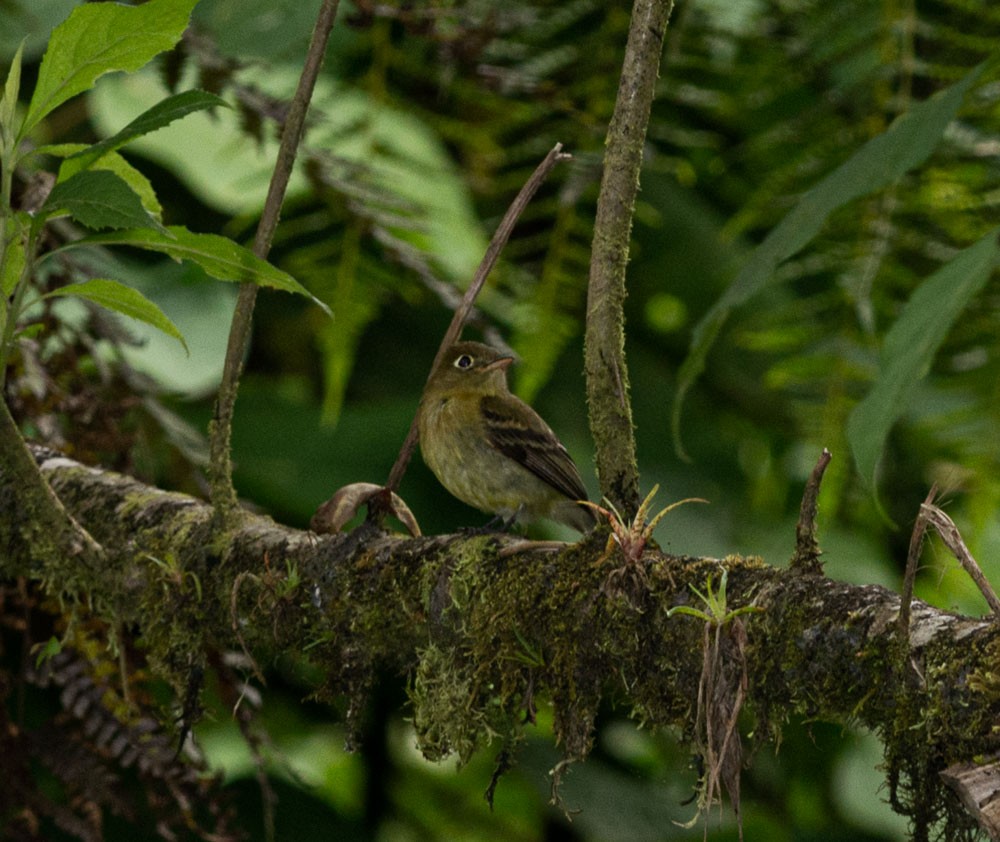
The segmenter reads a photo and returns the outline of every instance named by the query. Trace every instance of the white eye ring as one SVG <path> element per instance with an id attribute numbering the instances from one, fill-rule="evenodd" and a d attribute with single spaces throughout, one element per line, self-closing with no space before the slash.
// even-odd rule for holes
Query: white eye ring
<path id="1" fill-rule="evenodd" d="M 463 354 L 456 358 L 453 364 L 456 368 L 463 369 L 469 369 L 473 364 L 474 360 L 469 354 Z"/>

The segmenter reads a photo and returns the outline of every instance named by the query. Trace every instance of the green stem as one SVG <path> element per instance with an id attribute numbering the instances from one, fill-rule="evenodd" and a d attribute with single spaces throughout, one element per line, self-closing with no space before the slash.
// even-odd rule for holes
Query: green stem
<path id="1" fill-rule="evenodd" d="M 26 246 L 24 265 L 14 292 L 13 300 L 9 305 L 4 301 L 5 308 L 2 332 L 0 339 L 0 393 L 6 384 L 6 375 L 15 331 L 30 273 L 31 265 L 30 256 L 33 252 L 34 240 L 32 239 Z M 9 139 L 5 133 L 0 161 L 0 284 L 5 275 L 10 247 L 16 247 L 12 242 L 8 242 L 9 230 L 8 222 L 12 214 L 12 190 L 14 159 L 14 151 L 9 142 Z"/>
<path id="2" fill-rule="evenodd" d="M 8 256 L 8 222 L 11 212 L 12 181 L 10 148 L 6 131 L 3 131 L 2 146 L 0 150 L 0 284 L 5 275 Z M 7 344 L 5 339 L 0 347 L 0 387 L 4 385 L 5 379 L 7 356 Z M 3 326 L 3 334 L 6 338 L 8 324 L 12 319 L 13 308 L 0 310 L 4 313 Z M 2 306 L 6 308 L 7 303 L 5 299 Z"/>
<path id="3" fill-rule="evenodd" d="M 32 263 L 30 257 L 34 249 L 34 239 L 30 238 L 26 247 L 25 262 L 4 322 L 2 339 L 0 337 L 0 392 L 5 387 L 7 368 L 13 346 L 17 323 L 23 304 L 24 297 L 29 285 Z"/>

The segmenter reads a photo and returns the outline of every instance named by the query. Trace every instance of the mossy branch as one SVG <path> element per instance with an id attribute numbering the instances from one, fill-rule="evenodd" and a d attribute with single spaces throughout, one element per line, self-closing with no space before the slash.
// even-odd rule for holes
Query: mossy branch
<path id="1" fill-rule="evenodd" d="M 593 238 L 586 321 L 585 360 L 590 425 L 595 445 L 595 460 L 602 494 L 627 517 L 635 513 L 640 499 L 629 382 L 624 349 L 624 321 L 625 279 L 632 223 L 646 133 L 672 0 L 636 0 L 633 8 L 627 45 L 613 116 L 609 126 Z"/>
<path id="2" fill-rule="evenodd" d="M 71 516 L 47 484 L 39 470 L 5 402 L 0 399 L 0 548 L 18 548 L 17 552 L 0 550 L 0 569 L 4 577 L 35 575 L 41 568 L 41 559 L 60 558 L 80 568 L 95 570 L 101 566 L 103 550 L 94 540 Z"/>
<path id="3" fill-rule="evenodd" d="M 40 453 L 41 470 L 70 513 L 104 545 L 107 559 L 99 573 L 82 575 L 77 561 L 54 551 L 35 574 L 96 606 L 114 606 L 113 627 L 139 627 L 153 671 L 182 687 L 186 676 L 172 673 L 206 647 L 245 647 L 263 664 L 277 651 L 308 652 L 330 681 L 323 692 L 348 695 L 356 712 L 377 671 L 386 668 L 412 675 L 413 717 L 426 755 L 469 754 L 498 732 L 515 738 L 541 692 L 553 701 L 556 733 L 569 759 L 587 755 L 601 696 L 609 691 L 649 726 L 675 726 L 692 733 L 703 666 L 702 624 L 668 612 L 680 605 L 700 606 L 694 590 L 723 569 L 727 570 L 726 610 L 756 609 L 743 615 L 746 688 L 729 688 L 744 694 L 756 739 L 774 738 L 791 716 L 856 722 L 877 732 L 885 742 L 891 800 L 919 822 L 944 815 L 970 820 L 939 774 L 953 764 L 1000 749 L 995 723 L 1000 712 L 1000 687 L 995 668 L 1000 652 L 1000 623 L 959 616 L 914 601 L 908 650 L 895 632 L 901 599 L 883 587 L 842 584 L 817 575 L 768 567 L 759 559 L 733 556 L 724 560 L 645 553 L 643 577 L 614 577 L 620 557 L 608 555 L 600 535 L 555 554 L 505 535 L 404 538 L 364 526 L 349 534 L 317 537 L 251 514 L 212 543 L 212 509 L 201 501 Z M 38 551 L 18 532 L 7 532 L 6 571 L 25 570 Z M 10 475 L 3 475 L 0 522 L 10 523 L 17 511 Z"/>

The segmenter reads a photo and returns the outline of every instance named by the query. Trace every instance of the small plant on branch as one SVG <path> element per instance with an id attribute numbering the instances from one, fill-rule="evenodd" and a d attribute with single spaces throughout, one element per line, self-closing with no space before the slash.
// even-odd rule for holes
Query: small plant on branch
<path id="1" fill-rule="evenodd" d="M 674 502 L 661 510 L 650 520 L 646 519 L 653 500 L 660 488 L 657 483 L 642 501 L 634 517 L 629 522 L 618 510 L 611 501 L 605 498 L 606 507 L 587 501 L 580 501 L 606 519 L 611 529 L 605 551 L 600 560 L 606 559 L 617 543 L 628 563 L 638 563 L 641 559 L 656 527 L 664 517 L 679 506 L 692 502 L 707 503 L 703 498 L 688 498 Z"/>
<path id="2" fill-rule="evenodd" d="M 633 595 L 632 602 L 636 604 L 639 591 L 649 588 L 647 573 L 641 562 L 648 546 L 653 541 L 652 535 L 659 522 L 669 513 L 679 506 L 691 502 L 708 503 L 700 498 L 687 498 L 668 505 L 647 521 L 647 516 L 653 500 L 659 489 L 656 484 L 640 504 L 634 517 L 627 521 L 611 501 L 605 498 L 606 507 L 591 502 L 581 501 L 607 520 L 611 530 L 604 551 L 595 562 L 595 566 L 604 564 L 618 546 L 625 562 L 608 572 L 603 589 L 607 593 L 621 593 L 624 589 L 626 576 L 630 587 L 628 591 Z"/>
<path id="3" fill-rule="evenodd" d="M 738 821 L 740 817 L 740 769 L 742 761 L 742 746 L 737 730 L 737 721 L 746 697 L 748 682 L 746 655 L 746 630 L 742 616 L 763 610 L 752 602 L 737 608 L 730 608 L 727 597 L 728 571 L 723 567 L 717 588 L 713 589 L 713 575 L 708 575 L 704 592 L 690 586 L 704 607 L 700 608 L 684 605 L 674 607 L 667 612 L 668 617 L 679 614 L 693 617 L 703 622 L 702 669 L 698 687 L 694 743 L 703 766 L 698 795 L 698 809 L 694 817 L 683 826 L 690 827 L 717 801 L 721 786 L 725 786 Z M 742 824 L 738 830 L 742 839 Z"/>

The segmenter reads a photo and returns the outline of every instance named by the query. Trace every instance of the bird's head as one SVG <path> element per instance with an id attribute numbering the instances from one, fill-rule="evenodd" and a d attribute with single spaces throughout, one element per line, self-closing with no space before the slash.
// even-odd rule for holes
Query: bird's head
<path id="1" fill-rule="evenodd" d="M 449 348 L 434 371 L 428 384 L 428 391 L 440 392 L 469 391 L 495 394 L 507 391 L 506 370 L 514 361 L 513 357 L 504 354 L 489 346 L 478 342 L 464 341 L 456 343 Z"/>

